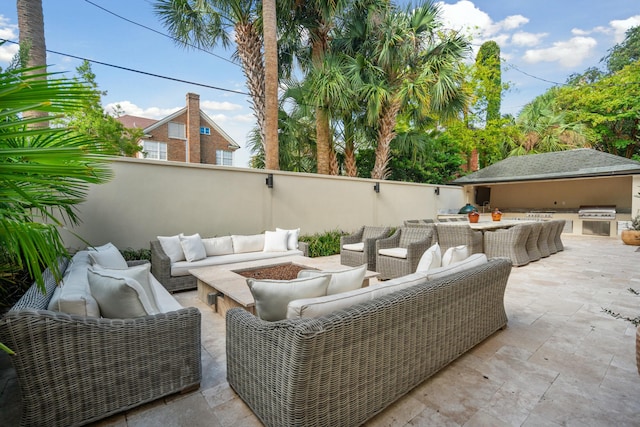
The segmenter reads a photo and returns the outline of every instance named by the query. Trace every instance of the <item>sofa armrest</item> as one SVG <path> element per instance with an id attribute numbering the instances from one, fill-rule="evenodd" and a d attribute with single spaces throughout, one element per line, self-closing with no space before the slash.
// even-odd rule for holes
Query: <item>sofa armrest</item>
<path id="1" fill-rule="evenodd" d="M 376 253 L 381 249 L 399 247 L 401 229 L 397 229 L 394 234 L 387 238 L 376 240 Z"/>
<path id="2" fill-rule="evenodd" d="M 190 307 L 171 312 L 132 319 L 108 319 L 83 317 L 45 310 L 22 309 L 8 312 L 0 323 L 0 339 L 17 353 L 11 358 L 19 380 L 23 409 L 22 424 L 27 425 L 81 425 L 171 394 L 196 387 L 201 381 L 201 314 L 197 308 Z M 47 396 L 45 405 L 42 396 Z"/>
<path id="3" fill-rule="evenodd" d="M 168 255 L 164 251 L 158 239 L 150 242 L 151 258 L 151 272 L 158 281 L 166 287 L 171 277 L 171 261 Z"/>
<path id="4" fill-rule="evenodd" d="M 303 256 L 308 257 L 309 255 L 309 243 L 307 242 L 298 241 L 298 249 L 303 252 Z"/>
<path id="5" fill-rule="evenodd" d="M 364 226 L 359 229 L 359 230 L 352 234 L 345 236 L 341 236 L 340 239 L 340 244 L 341 248 L 344 244 L 349 244 L 358 243 L 362 241 L 362 237 L 364 232 Z"/>

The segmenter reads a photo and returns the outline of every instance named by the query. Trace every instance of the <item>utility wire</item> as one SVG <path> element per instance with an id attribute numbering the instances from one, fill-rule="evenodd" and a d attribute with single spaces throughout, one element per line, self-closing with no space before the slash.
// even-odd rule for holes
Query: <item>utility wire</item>
<path id="1" fill-rule="evenodd" d="M 216 57 L 232 64 L 239 67 L 240 65 L 233 61 L 202 48 L 201 47 L 184 42 L 176 38 L 157 30 L 129 19 L 107 9 L 89 0 L 84 0 L 85 2 L 90 4 L 120 19 L 153 32 L 162 36 L 170 39 L 180 44 L 185 45 Z"/>
<path id="2" fill-rule="evenodd" d="M 174 81 L 221 91 L 248 96 L 251 94 L 243 92 L 195 82 L 157 74 L 130 68 L 113 64 L 107 63 L 78 56 L 47 49 L 46 50 L 47 52 L 72 58 L 82 60 L 101 65 L 136 73 L 168 80 Z M 6 42 L 19 45 L 19 43 L 15 41 L 0 38 L 0 42 Z"/>

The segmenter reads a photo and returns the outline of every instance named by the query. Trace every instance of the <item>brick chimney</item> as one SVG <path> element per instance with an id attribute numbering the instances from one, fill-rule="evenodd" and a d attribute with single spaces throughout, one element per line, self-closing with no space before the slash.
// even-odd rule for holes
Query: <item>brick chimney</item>
<path id="1" fill-rule="evenodd" d="M 186 135 L 188 143 L 188 157 L 185 161 L 192 163 L 201 163 L 201 157 L 200 126 L 200 119 L 199 96 L 198 94 L 191 93 L 187 93 L 186 98 L 187 114 Z"/>

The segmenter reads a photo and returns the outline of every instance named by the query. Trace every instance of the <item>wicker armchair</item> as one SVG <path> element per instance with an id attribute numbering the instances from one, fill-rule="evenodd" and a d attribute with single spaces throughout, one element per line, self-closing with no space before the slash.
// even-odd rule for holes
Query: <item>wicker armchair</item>
<path id="1" fill-rule="evenodd" d="M 520 266 L 525 265 L 530 262 L 526 247 L 526 243 L 531 229 L 524 224 L 507 229 L 501 229 L 493 231 L 486 231 L 484 234 L 484 251 L 488 258 L 501 257 L 510 258 L 514 266 Z"/>
<path id="2" fill-rule="evenodd" d="M 378 240 L 376 244 L 376 271 L 380 273 L 379 279 L 385 280 L 403 276 L 415 272 L 420 259 L 424 253 L 431 245 L 433 232 L 429 228 L 403 227 L 399 227 L 393 235 L 385 239 Z M 392 248 L 401 248 L 406 249 L 406 258 L 401 258 L 380 254 L 380 249 L 390 249 Z"/>
<path id="3" fill-rule="evenodd" d="M 530 263 L 531 262 L 538 261 L 542 256 L 538 247 L 538 242 L 542 226 L 540 222 L 536 222 L 534 223 L 530 223 L 525 225 L 525 227 L 530 229 L 530 233 L 527 240 L 526 244 L 526 248 Z"/>
<path id="4" fill-rule="evenodd" d="M 555 244 L 557 251 L 562 251 L 564 250 L 564 246 L 561 239 L 561 236 L 564 230 L 565 225 L 566 221 L 561 219 L 559 220 L 555 220 L 556 224 L 557 222 L 557 227 L 555 231 Z"/>
<path id="5" fill-rule="evenodd" d="M 478 253 L 483 253 L 483 235 L 481 231 L 473 230 L 466 224 L 459 224 L 436 224 L 437 236 L 437 240 L 443 253 L 449 248 L 461 245 L 466 245 L 469 249 L 469 254 Z"/>
<path id="6" fill-rule="evenodd" d="M 11 357 L 17 374 L 22 402 L 22 426 L 60 426 L 83 425 L 178 392 L 185 392 L 198 389 L 201 378 L 201 313 L 194 307 L 131 319 L 94 318 L 49 311 L 47 307 L 57 283 L 48 269 L 43 273 L 46 290 L 44 295 L 34 284 L 0 321 L 0 341 L 17 353 Z M 67 266 L 67 259 L 60 262 L 60 269 L 63 273 Z"/>
<path id="7" fill-rule="evenodd" d="M 544 222 L 543 227 L 545 226 L 549 228 L 549 233 L 547 239 L 547 245 L 550 254 L 556 254 L 558 251 L 555 241 L 557 240 L 555 238 L 558 226 L 557 222 L 553 220 Z"/>
<path id="8" fill-rule="evenodd" d="M 367 269 L 371 271 L 376 271 L 376 240 L 388 237 L 391 231 L 390 227 L 379 227 L 363 226 L 357 232 L 347 236 L 342 236 L 340 240 L 340 264 L 349 266 L 356 267 L 366 263 L 368 265 Z M 361 251 L 344 249 L 343 246 L 347 244 L 355 244 L 357 243 L 363 243 L 363 250 Z"/>
<path id="9" fill-rule="evenodd" d="M 171 276 L 171 261 L 168 255 L 164 251 L 158 239 L 150 242 L 151 258 L 151 272 L 162 285 L 170 292 L 189 290 L 197 288 L 197 280 L 193 275 L 179 276 Z"/>
<path id="10" fill-rule="evenodd" d="M 549 236 L 551 232 L 551 222 L 541 221 L 540 223 L 541 229 L 540 234 L 538 240 L 538 249 L 542 258 L 548 257 L 552 254 L 548 244 Z"/>

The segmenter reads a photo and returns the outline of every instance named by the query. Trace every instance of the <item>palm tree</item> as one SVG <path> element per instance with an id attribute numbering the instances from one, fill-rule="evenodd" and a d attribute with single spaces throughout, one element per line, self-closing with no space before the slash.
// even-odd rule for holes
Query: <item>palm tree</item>
<path id="1" fill-rule="evenodd" d="M 416 6 L 409 4 L 404 11 L 389 5 L 383 9 L 368 9 L 366 36 L 358 44 L 344 45 L 344 51 L 355 58 L 353 70 L 360 76 L 351 78 L 363 83 L 359 85 L 359 98 L 365 102 L 367 118 L 370 126 L 377 128 L 375 165 L 370 175 L 375 179 L 387 178 L 391 142 L 395 136 L 395 130 L 398 114 L 410 104 L 417 106 L 421 115 L 437 114 L 444 118 L 452 116 L 465 105 L 465 96 L 461 87 L 461 77 L 457 66 L 469 49 L 468 41 L 457 34 L 443 34 L 438 19 L 439 7 L 429 1 Z M 355 28 L 361 35 L 362 30 Z"/>
<path id="2" fill-rule="evenodd" d="M 194 46 L 205 49 L 210 49 L 220 44 L 226 48 L 231 44 L 231 36 L 235 38 L 236 49 L 233 56 L 239 59 L 246 79 L 263 149 L 266 149 L 265 99 L 265 70 L 262 53 L 262 41 L 255 1 L 251 0 L 157 0 L 154 6 L 156 13 L 170 33 L 185 46 Z"/>
<path id="3" fill-rule="evenodd" d="M 278 92 L 277 29 L 276 0 L 263 0 L 262 8 L 263 18 L 264 53 L 265 61 L 265 123 L 266 169 L 279 169 L 278 121 Z"/>
<path id="4" fill-rule="evenodd" d="M 92 89 L 70 79 L 53 79 L 51 74 L 38 73 L 39 69 L 27 68 L 0 73 L 0 274 L 2 280 L 0 286 L 4 289 L 12 284 L 10 278 L 25 268 L 44 292 L 42 269 L 50 268 L 57 280 L 61 279 L 57 258 L 69 255 L 58 230 L 68 224 L 76 224 L 79 220 L 74 209 L 75 205 L 85 200 L 90 184 L 102 183 L 110 178 L 111 172 L 106 164 L 107 158 L 102 155 L 103 148 L 97 141 L 64 127 L 30 127 L 47 121 L 49 113 L 60 115 L 83 108 L 87 99 L 94 96 Z M 27 110 L 44 111 L 48 116 L 25 118 L 23 114 Z"/>
<path id="5" fill-rule="evenodd" d="M 24 65 L 29 68 L 42 75 L 46 70 L 46 45 L 45 41 L 42 0 L 16 0 L 19 31 L 19 41 L 21 49 L 26 56 L 26 63 Z M 48 113 L 41 111 L 25 111 L 26 117 L 44 117 Z M 37 126 L 47 126 L 47 121 L 38 122 Z"/>

